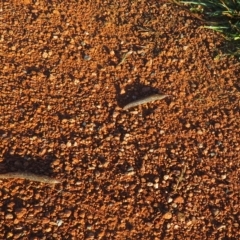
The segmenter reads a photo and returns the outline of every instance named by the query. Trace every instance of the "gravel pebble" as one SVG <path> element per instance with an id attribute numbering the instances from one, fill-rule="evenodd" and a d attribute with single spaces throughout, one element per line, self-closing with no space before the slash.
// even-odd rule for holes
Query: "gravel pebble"
<path id="1" fill-rule="evenodd" d="M 0 239 L 178 239 L 239 239 L 239 116 L 239 59 L 235 57 L 225 57 L 224 40 L 212 30 L 200 28 L 188 8 L 181 9 L 177 6 L 159 1 L 103 1 L 38 1 L 1 1 L 1 26 L 0 43 L 1 47 L 0 174 L 18 171 L 29 172 L 52 177 L 59 180 L 59 184 L 51 185 L 18 178 L 0 179 L 0 216 Z M 153 94 L 165 94 L 170 96 L 162 100 L 145 104 L 128 111 L 121 109 L 129 102 L 147 97 Z"/>
<path id="2" fill-rule="evenodd" d="M 5 215 L 5 219 L 8 220 L 12 220 L 14 218 L 13 214 L 9 213 Z"/>
<path id="3" fill-rule="evenodd" d="M 170 212 L 168 212 L 164 214 L 163 217 L 164 219 L 168 220 L 172 218 L 172 213 Z"/>
<path id="4" fill-rule="evenodd" d="M 174 199 L 174 203 L 180 203 L 180 204 L 184 203 L 184 201 L 183 197 L 179 196 L 178 197 Z"/>

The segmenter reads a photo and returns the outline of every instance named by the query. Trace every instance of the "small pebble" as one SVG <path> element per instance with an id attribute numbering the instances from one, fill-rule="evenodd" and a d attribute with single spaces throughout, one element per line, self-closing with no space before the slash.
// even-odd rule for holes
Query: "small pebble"
<path id="1" fill-rule="evenodd" d="M 148 182 L 147 185 L 147 186 L 152 187 L 153 185 L 153 183 L 152 182 Z"/>
<path id="2" fill-rule="evenodd" d="M 87 225 L 87 228 L 86 226 L 87 230 L 92 230 L 92 225 L 88 224 L 90 225 Z"/>
<path id="3" fill-rule="evenodd" d="M 205 146 L 201 143 L 199 143 L 198 146 L 200 149 L 204 147 Z"/>
<path id="4" fill-rule="evenodd" d="M 188 221 L 186 225 L 188 226 L 192 225 L 192 221 L 190 221 L 192 220 Z"/>
<path id="5" fill-rule="evenodd" d="M 203 131 L 199 130 L 197 132 L 198 135 L 202 135 L 203 133 Z"/>
<path id="6" fill-rule="evenodd" d="M 155 177 L 154 180 L 155 183 L 158 183 L 160 179 L 158 178 L 160 177 Z"/>
<path id="7" fill-rule="evenodd" d="M 168 180 L 169 179 L 169 175 L 164 175 L 163 178 L 164 180 Z"/>
<path id="8" fill-rule="evenodd" d="M 146 183 L 146 179 L 145 178 L 141 178 L 141 182 L 144 183 Z"/>
<path id="9" fill-rule="evenodd" d="M 166 219 L 167 220 L 172 218 L 172 213 L 170 212 L 168 212 L 163 215 L 163 219 Z"/>
<path id="10" fill-rule="evenodd" d="M 216 155 L 215 152 L 211 152 L 210 155 L 212 157 L 214 157 Z"/>
<path id="11" fill-rule="evenodd" d="M 12 232 L 8 232 L 6 238 L 7 236 L 7 240 L 8 239 L 13 237 L 13 233 Z"/>
<path id="12" fill-rule="evenodd" d="M 178 225 L 174 225 L 174 229 L 176 230 L 180 228 L 179 227 Z"/>
<path id="13" fill-rule="evenodd" d="M 182 213 L 180 211 L 177 215 L 178 221 L 183 222 L 185 221 L 185 215 Z"/>
<path id="14" fill-rule="evenodd" d="M 216 229 L 218 230 L 222 230 L 220 229 L 226 228 L 226 225 L 221 225 Z"/>
<path id="15" fill-rule="evenodd" d="M 113 118 L 115 119 L 119 114 L 119 112 L 115 111 L 113 114 Z"/>
<path id="16" fill-rule="evenodd" d="M 15 213 L 17 218 L 20 219 L 27 213 L 27 209 L 25 208 L 18 208 L 20 209 L 16 209 Z"/>
<path id="17" fill-rule="evenodd" d="M 14 218 L 13 214 L 9 213 L 5 215 L 5 219 L 8 220 L 12 220 Z"/>
<path id="18" fill-rule="evenodd" d="M 127 176 L 131 176 L 135 174 L 135 171 L 129 171 L 124 174 Z"/>
<path id="19" fill-rule="evenodd" d="M 224 180 L 228 177 L 227 176 L 226 174 L 222 175 L 221 174 L 221 179 Z"/>
<path id="20" fill-rule="evenodd" d="M 64 213 L 64 217 L 68 217 L 66 218 L 71 217 L 69 216 L 73 213 L 69 210 L 66 210 Z"/>
<path id="21" fill-rule="evenodd" d="M 127 172 L 131 172 L 135 169 L 131 166 L 129 168 L 128 166 Z"/>
<path id="22" fill-rule="evenodd" d="M 180 203 L 180 204 L 184 203 L 184 201 L 183 197 L 179 196 L 178 197 L 174 199 L 174 203 Z"/>
<path id="23" fill-rule="evenodd" d="M 59 228 L 63 223 L 64 222 L 60 219 L 58 219 L 56 223 Z"/>
<path id="24" fill-rule="evenodd" d="M 176 203 L 172 203 L 172 207 L 175 208 L 177 208 L 177 204 Z"/>
<path id="25" fill-rule="evenodd" d="M 45 50 L 42 55 L 43 58 L 47 58 L 48 56 L 48 54 Z"/>
<path id="26" fill-rule="evenodd" d="M 89 55 L 85 55 L 84 58 L 85 61 L 87 61 L 91 60 L 91 57 Z"/>
<path id="27" fill-rule="evenodd" d="M 115 54 L 114 50 L 111 50 L 110 53 L 111 56 L 114 56 Z"/>
<path id="28" fill-rule="evenodd" d="M 46 230 L 45 228 L 45 232 L 51 232 L 52 230 L 51 226 L 50 228 L 49 226 Z"/>

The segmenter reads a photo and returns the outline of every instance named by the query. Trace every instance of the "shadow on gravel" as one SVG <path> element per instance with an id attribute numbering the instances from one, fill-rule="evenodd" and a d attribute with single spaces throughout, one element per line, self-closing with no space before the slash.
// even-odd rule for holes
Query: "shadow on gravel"
<path id="1" fill-rule="evenodd" d="M 45 159 L 37 157 L 34 157 L 30 155 L 26 156 L 23 157 L 17 154 L 12 155 L 8 153 L 4 154 L 4 159 L 0 167 L 0 173 L 17 172 L 27 172 L 31 173 L 44 175 L 51 176 L 52 174 L 51 163 L 55 160 L 53 156 L 49 155 L 46 156 Z"/>

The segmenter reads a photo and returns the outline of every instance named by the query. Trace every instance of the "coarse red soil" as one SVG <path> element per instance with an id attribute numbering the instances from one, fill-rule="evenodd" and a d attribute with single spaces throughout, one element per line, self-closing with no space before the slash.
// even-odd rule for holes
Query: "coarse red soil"
<path id="1" fill-rule="evenodd" d="M 224 39 L 217 33 L 200 27 L 203 23 L 191 15 L 187 10 L 176 5 L 158 0 L 88 1 L 78 0 L 54 1 L 32 0 L 12 1 L 1 1 L 0 50 L 0 174 L 19 171 L 49 176 L 62 181 L 59 185 L 46 184 L 18 178 L 0 180 L 0 239 L 42 240 L 57 239 L 164 239 L 239 240 L 239 199 L 240 119 L 239 113 L 240 63 L 235 57 L 220 57 Z M 127 110 L 122 107 L 135 100 L 158 92 L 171 95 L 165 99 L 141 105 Z"/>

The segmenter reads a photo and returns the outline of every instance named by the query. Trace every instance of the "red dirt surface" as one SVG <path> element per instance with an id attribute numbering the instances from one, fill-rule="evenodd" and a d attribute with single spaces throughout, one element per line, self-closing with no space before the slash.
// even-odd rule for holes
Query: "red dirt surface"
<path id="1" fill-rule="evenodd" d="M 49 176 L 61 180 L 60 184 L 50 185 L 17 178 L 0 180 L 0 239 L 189 239 L 232 239 L 239 239 L 239 161 L 240 157 L 239 130 L 239 88 L 239 62 L 233 57 L 217 57 L 224 42 L 220 35 L 200 27 L 202 23 L 179 6 L 161 1 L 109 1 L 64 1 L 22 0 L 22 1 L 1 1 L 0 68 L 1 73 L 0 96 L 0 173 L 20 171 Z M 162 100 L 149 103 L 126 110 L 121 109 L 130 102 L 156 93 L 172 95 Z"/>

